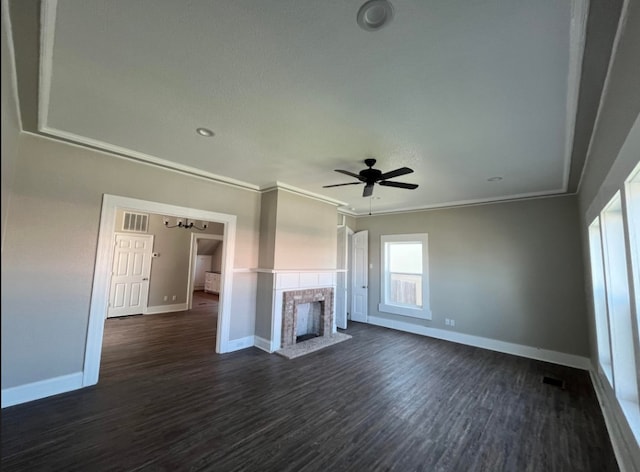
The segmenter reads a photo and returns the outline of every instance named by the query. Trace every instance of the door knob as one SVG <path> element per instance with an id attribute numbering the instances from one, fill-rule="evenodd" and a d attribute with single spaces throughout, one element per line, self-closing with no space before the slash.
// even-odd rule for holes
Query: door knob
<path id="1" fill-rule="evenodd" d="M 366 286 L 362 286 L 363 290 L 364 289 L 368 288 Z"/>
<path id="2" fill-rule="evenodd" d="M 144 278 L 141 280 L 145 281 L 150 280 L 148 278 Z"/>

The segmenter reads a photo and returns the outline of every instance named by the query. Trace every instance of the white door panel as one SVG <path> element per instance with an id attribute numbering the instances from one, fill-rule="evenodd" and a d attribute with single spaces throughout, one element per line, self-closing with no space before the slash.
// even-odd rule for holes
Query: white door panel
<path id="1" fill-rule="evenodd" d="M 336 279 L 336 290 L 335 319 L 337 328 L 347 329 L 347 293 L 346 272 L 338 272 Z M 337 238 L 337 269 L 346 270 L 347 266 L 348 234 L 345 226 L 338 227 Z"/>
<path id="2" fill-rule="evenodd" d="M 368 322 L 368 232 L 367 230 L 354 233 L 353 238 L 353 245 L 352 306 L 351 318 L 353 321 Z"/>
<path id="3" fill-rule="evenodd" d="M 153 235 L 135 235 L 116 233 L 115 238 L 115 248 L 110 293 L 110 304 L 107 316 L 112 317 L 123 316 L 143 313 L 147 305 L 153 241 Z"/>

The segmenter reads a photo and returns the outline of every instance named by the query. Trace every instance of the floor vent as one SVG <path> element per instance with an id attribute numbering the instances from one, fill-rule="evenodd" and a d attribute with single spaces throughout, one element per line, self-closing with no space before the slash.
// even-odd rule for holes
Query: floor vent
<path id="1" fill-rule="evenodd" d="M 547 376 L 543 376 L 542 380 L 542 384 L 543 383 L 561 388 L 561 389 L 565 389 L 565 381 L 557 378 Z"/>

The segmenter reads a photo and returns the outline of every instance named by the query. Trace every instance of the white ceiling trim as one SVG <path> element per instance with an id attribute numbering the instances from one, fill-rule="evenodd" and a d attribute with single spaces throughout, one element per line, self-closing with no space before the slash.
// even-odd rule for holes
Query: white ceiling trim
<path id="1" fill-rule="evenodd" d="M 48 113 L 50 102 L 50 95 L 52 76 L 53 50 L 55 41 L 55 30 L 57 6 L 57 0 L 43 0 L 41 7 L 41 39 L 39 77 L 38 116 L 38 131 L 65 140 L 104 150 L 111 154 L 130 158 L 134 160 L 149 163 L 169 170 L 205 178 L 215 182 L 258 192 L 259 187 L 253 184 L 212 173 L 163 159 L 147 154 L 54 128 L 48 125 Z"/>
<path id="2" fill-rule="evenodd" d="M 215 174 L 211 173 L 192 167 L 180 164 L 126 148 L 114 145 L 53 128 L 45 127 L 40 127 L 40 131 L 65 140 L 68 140 L 87 145 L 87 146 L 102 149 L 123 157 L 152 164 L 168 170 L 202 177 L 215 182 L 249 190 L 258 191 L 260 190 L 258 186 L 250 183 Z"/>
<path id="3" fill-rule="evenodd" d="M 629 0 L 624 0 L 621 11 L 614 40 L 612 46 L 605 78 L 600 97 L 598 107 L 591 134 L 585 158 L 577 188 L 577 193 L 580 192 L 584 177 L 591 153 L 594 137 L 599 128 L 603 103 L 608 94 L 612 68 L 617 55 L 618 48 L 627 18 Z"/>
<path id="4" fill-rule="evenodd" d="M 2 17 L 0 20 L 4 23 L 7 45 L 9 56 L 8 60 L 11 69 L 10 73 L 11 77 L 11 88 L 13 95 L 15 106 L 15 111 L 18 121 L 18 126 L 20 130 L 23 130 L 20 102 L 18 88 L 17 70 L 15 60 L 15 50 L 13 36 L 12 24 L 10 20 L 8 0 L 2 0 L 1 8 L 2 13 Z"/>
<path id="5" fill-rule="evenodd" d="M 168 161 L 169 168 L 159 163 L 148 160 L 137 158 L 131 155 L 131 151 L 127 149 L 122 152 L 106 148 L 97 144 L 93 144 L 87 139 L 82 138 L 70 133 L 63 132 L 53 129 L 46 128 L 39 133 L 35 133 L 23 130 L 22 132 L 26 134 L 80 148 L 87 149 L 104 154 L 109 156 L 132 161 L 142 164 L 160 168 L 164 170 L 202 179 L 220 184 L 255 192 L 259 191 L 258 186 L 244 182 L 238 181 L 221 176 L 204 172 L 198 169 L 193 169 L 187 166 L 180 166 Z M 164 161 L 160 159 L 152 158 L 158 161 Z M 109 147 L 117 148 L 114 145 Z"/>
<path id="6" fill-rule="evenodd" d="M 589 7 L 589 0 L 573 0 L 571 7 L 570 37 L 569 58 L 569 66 L 567 80 L 567 103 L 565 145 L 565 153 L 563 175 L 563 183 L 564 191 L 567 191 L 570 177 L 571 160 L 577 115 L 584 49 L 586 40 L 586 31 Z"/>
<path id="7" fill-rule="evenodd" d="M 350 213 L 341 208 L 339 212 L 358 217 L 364 217 L 399 213 L 414 212 L 453 208 L 467 206 L 471 206 L 488 204 L 503 203 L 511 201 L 527 199 L 544 198 L 571 195 L 566 193 L 566 189 L 561 188 L 555 190 L 532 192 L 506 196 L 502 197 L 485 198 L 464 200 L 431 205 L 410 207 L 405 207 L 392 210 L 386 210 L 376 211 L 373 208 L 370 216 L 368 212 L 356 213 Z"/>
<path id="8" fill-rule="evenodd" d="M 318 194 L 287 184 L 283 182 L 275 182 L 265 186 L 260 187 L 260 192 L 264 193 L 275 190 L 283 190 L 292 193 L 337 206 L 344 206 L 348 203 Z"/>
<path id="9" fill-rule="evenodd" d="M 55 40 L 55 28 L 57 9 L 57 0 L 43 0 L 41 6 L 41 16 L 40 20 L 41 24 L 39 80 L 38 115 L 38 127 L 43 128 L 47 126 L 50 101 L 50 95 L 53 64 L 53 51 Z"/>
<path id="10" fill-rule="evenodd" d="M 461 202 L 429 207 L 374 212 L 370 215 L 367 213 L 349 215 L 359 218 L 371 217 L 404 213 L 414 213 L 419 212 L 445 210 L 475 206 L 489 205 L 501 203 L 507 203 L 519 201 L 533 200 L 549 198 L 558 198 L 574 196 L 577 194 L 575 193 L 560 192 L 556 193 L 526 196 L 514 196 L 508 197 L 498 200 L 491 200 L 481 201 L 483 200 Z M 341 208 L 338 213 L 344 213 Z"/>

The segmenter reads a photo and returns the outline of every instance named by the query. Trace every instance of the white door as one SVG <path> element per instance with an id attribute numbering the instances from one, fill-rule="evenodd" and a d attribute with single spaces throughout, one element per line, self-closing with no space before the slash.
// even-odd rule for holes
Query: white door
<path id="1" fill-rule="evenodd" d="M 335 315 L 336 325 L 338 328 L 347 329 L 347 273 L 343 270 L 347 270 L 348 238 L 346 225 L 338 228 L 337 241 L 337 269 L 343 271 L 337 272 L 336 283 L 336 292 Z"/>
<path id="2" fill-rule="evenodd" d="M 147 306 L 153 241 L 153 235 L 139 235 L 116 233 L 115 238 L 115 247 L 112 270 L 109 308 L 107 317 L 116 317 L 143 313 Z"/>
<path id="3" fill-rule="evenodd" d="M 368 314 L 368 231 L 355 232 L 353 236 L 352 293 L 352 302 L 351 321 L 367 322 Z"/>

